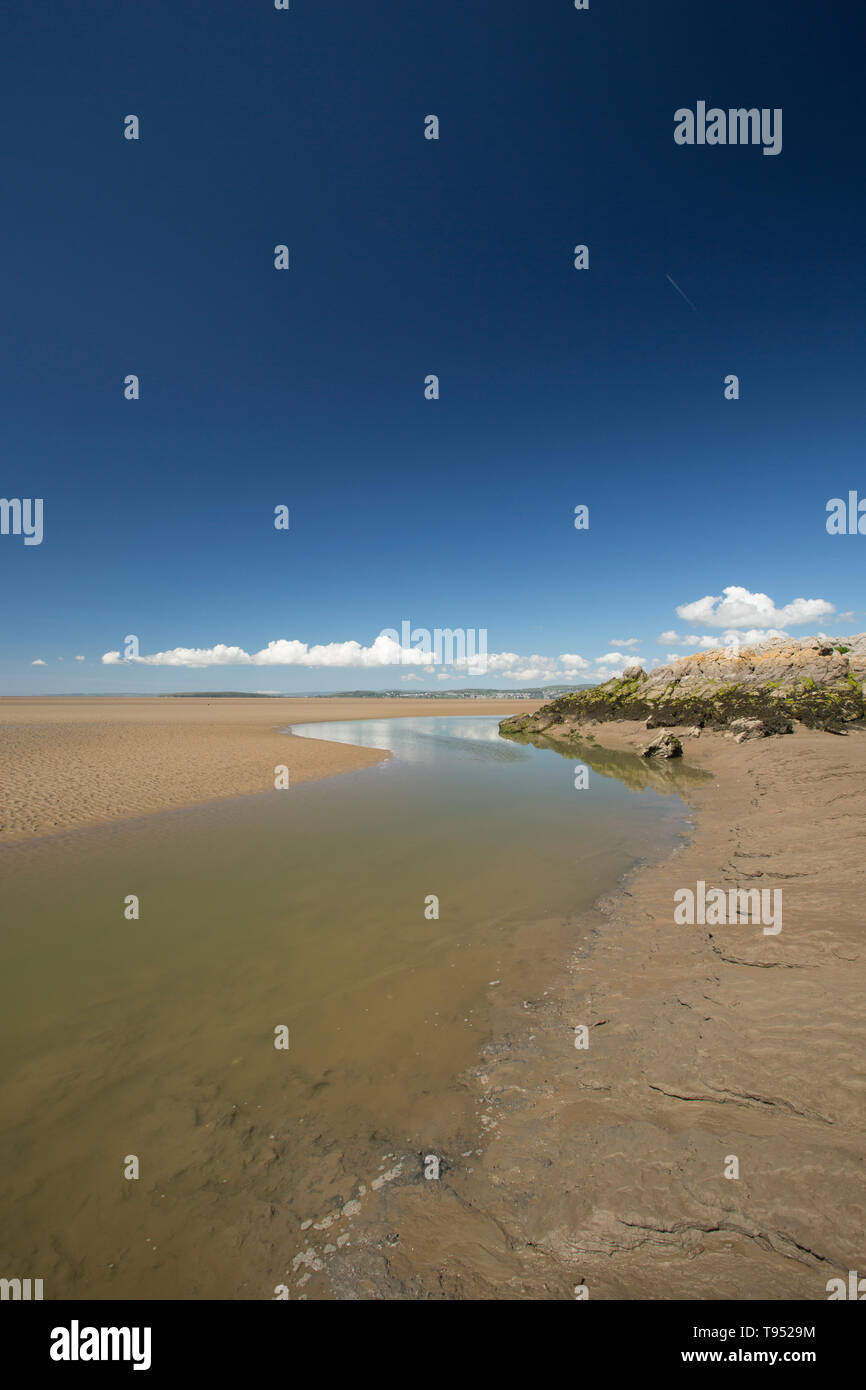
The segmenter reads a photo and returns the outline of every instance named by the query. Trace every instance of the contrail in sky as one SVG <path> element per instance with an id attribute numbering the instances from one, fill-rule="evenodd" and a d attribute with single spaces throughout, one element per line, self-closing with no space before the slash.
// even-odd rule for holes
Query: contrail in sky
<path id="1" fill-rule="evenodd" d="M 669 274 L 666 274 L 666 277 L 670 283 L 692 309 L 697 313 L 696 307 L 680 288 Z"/>

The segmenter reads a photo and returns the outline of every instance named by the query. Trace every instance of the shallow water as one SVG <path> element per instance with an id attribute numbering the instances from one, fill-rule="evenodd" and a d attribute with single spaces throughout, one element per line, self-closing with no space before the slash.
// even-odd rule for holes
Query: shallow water
<path id="1" fill-rule="evenodd" d="M 473 1099 L 459 1078 L 512 1009 L 543 989 L 571 940 L 570 920 L 638 861 L 673 846 L 686 821 L 676 776 L 649 773 L 639 759 L 585 751 L 590 788 L 574 789 L 574 756 L 500 738 L 495 716 L 443 716 L 295 726 L 296 734 L 391 749 L 395 756 L 378 767 L 318 783 L 9 846 L 0 852 L 4 904 L 0 996 L 0 1164 L 0 1276 L 44 1279 L 45 1297 L 270 1298 L 306 1242 L 300 1226 L 371 1192 L 373 1181 L 425 1154 L 474 1151 L 480 1140 Z M 126 921 L 123 904 L 130 893 L 140 899 L 140 920 Z M 274 1048 L 275 1028 L 290 1031 L 289 1051 Z M 424 915 L 429 894 L 439 897 L 438 920 Z M 123 1176 L 132 1155 L 141 1165 L 137 1181 Z"/>

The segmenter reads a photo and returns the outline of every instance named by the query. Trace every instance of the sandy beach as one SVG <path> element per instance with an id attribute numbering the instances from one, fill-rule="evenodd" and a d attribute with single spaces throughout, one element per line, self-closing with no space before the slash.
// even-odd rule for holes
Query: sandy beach
<path id="1" fill-rule="evenodd" d="M 440 1183 L 398 1177 L 353 1237 L 353 1251 L 325 1266 L 320 1296 L 384 1298 L 574 1298 L 582 1286 L 595 1299 L 824 1299 L 827 1280 L 863 1266 L 864 1164 L 863 861 L 866 736 L 841 737 L 800 729 L 795 735 L 737 745 L 719 733 L 685 740 L 687 760 L 713 774 L 714 781 L 684 793 L 696 813 L 693 834 L 670 860 L 637 870 L 614 898 L 576 923 L 574 951 L 547 991 L 523 1002 L 522 1016 L 502 1016 L 500 1034 L 467 1082 L 475 1091 L 479 1124 L 487 1134 L 483 1161 L 468 1163 L 457 1155 Z M 784 927 L 776 937 L 748 924 L 717 928 L 673 924 L 673 891 L 702 879 L 708 884 L 783 887 Z M 605 746 L 637 750 L 647 743 L 646 731 L 632 723 L 593 729 Z M 589 1027 L 589 1049 L 575 1051 L 574 1029 Z"/>
<path id="2" fill-rule="evenodd" d="M 523 998 L 524 978 L 498 980 L 490 995 L 494 1037 L 463 1081 L 474 1101 L 477 1132 L 457 1153 L 443 1153 L 440 1180 L 426 1181 L 422 1153 L 386 1154 L 383 1179 L 346 1204 L 338 1171 L 321 1173 L 322 1210 L 307 1210 L 304 1228 L 283 1232 L 273 1259 L 290 1262 L 290 1296 L 311 1299 L 572 1299 L 581 1287 L 594 1299 L 823 1299 L 827 1280 L 863 1266 L 864 1176 L 863 864 L 866 735 L 855 731 L 845 737 L 799 728 L 794 734 L 737 744 L 723 733 L 678 731 L 688 763 L 712 778 L 681 790 L 694 815 L 690 833 L 670 858 L 635 870 L 614 896 L 571 922 L 567 955 L 544 987 Z M 279 762 L 300 782 L 371 766 L 387 753 L 275 733 L 292 723 L 434 713 L 514 714 L 515 702 L 284 700 L 87 699 L 0 701 L 3 742 L 3 839 L 20 839 L 266 790 Z M 683 926 L 673 922 L 674 892 L 701 880 L 712 886 L 781 888 L 784 895 L 784 929 L 768 936 L 757 925 Z M 598 746 L 635 752 L 647 745 L 647 730 L 633 722 L 593 727 Z M 589 1029 L 589 1047 L 575 1050 L 575 1028 Z"/>
<path id="3" fill-rule="evenodd" d="M 386 752 L 294 737 L 278 732 L 290 725 L 310 722 L 452 713 L 505 714 L 538 709 L 540 702 L 497 700 L 442 701 L 418 699 L 190 698 L 0 697 L 0 842 L 29 838 L 273 789 L 276 765 L 288 767 L 290 786 L 371 766 L 391 755 Z"/>

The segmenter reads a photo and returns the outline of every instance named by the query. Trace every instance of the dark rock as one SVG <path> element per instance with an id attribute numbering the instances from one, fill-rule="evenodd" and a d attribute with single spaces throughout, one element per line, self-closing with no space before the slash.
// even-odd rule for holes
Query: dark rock
<path id="1" fill-rule="evenodd" d="M 741 717 L 731 721 L 730 728 L 732 736 L 738 744 L 752 739 L 766 737 L 768 732 L 763 719 L 757 718 L 750 719 Z"/>
<path id="2" fill-rule="evenodd" d="M 783 717 L 769 717 L 749 718 L 741 717 L 731 720 L 730 729 L 737 744 L 756 738 L 762 738 L 773 734 L 792 733 L 792 721 Z"/>
<path id="3" fill-rule="evenodd" d="M 642 751 L 643 758 L 654 758 L 669 759 L 682 756 L 682 744 L 676 736 L 669 734 L 662 734 Z"/>

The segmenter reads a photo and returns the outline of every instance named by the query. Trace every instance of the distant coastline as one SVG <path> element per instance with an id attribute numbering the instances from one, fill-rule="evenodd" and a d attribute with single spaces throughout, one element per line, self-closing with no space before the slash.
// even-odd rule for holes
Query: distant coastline
<path id="1" fill-rule="evenodd" d="M 62 699 L 132 700 L 137 699 L 314 699 L 378 699 L 475 700 L 484 699 L 507 700 L 543 700 L 557 698 L 588 688 L 591 683 L 581 683 L 573 685 L 553 684 L 538 687 L 506 688 L 471 687 L 445 690 L 420 688 L 406 689 L 322 691 L 288 693 L 269 691 L 219 690 L 171 691 L 84 692 L 74 691 L 0 695 L 0 700 L 33 700 L 48 701 Z"/>

